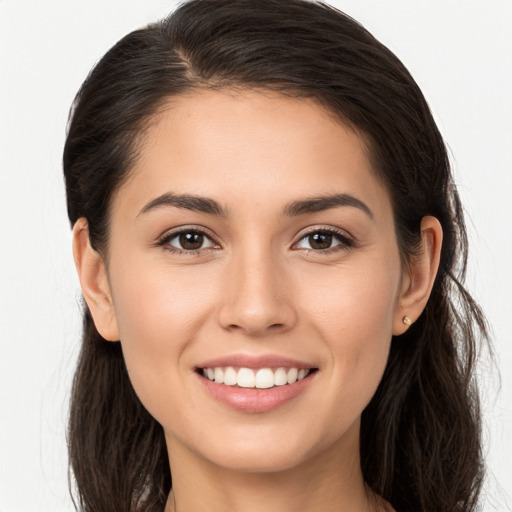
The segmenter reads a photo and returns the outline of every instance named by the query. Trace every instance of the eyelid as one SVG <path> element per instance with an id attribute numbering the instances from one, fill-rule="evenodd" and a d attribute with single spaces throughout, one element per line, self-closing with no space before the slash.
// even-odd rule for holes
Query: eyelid
<path id="1" fill-rule="evenodd" d="M 316 226 L 310 226 L 297 235 L 296 239 L 292 245 L 292 249 L 301 241 L 305 238 L 315 233 L 320 232 L 333 235 L 341 241 L 341 244 L 324 250 L 316 249 L 294 249 L 297 250 L 303 250 L 312 251 L 318 253 L 325 253 L 334 250 L 346 249 L 352 247 L 356 244 L 354 237 L 345 230 L 333 226 L 323 225 L 318 225 Z"/>
<path id="2" fill-rule="evenodd" d="M 189 254 L 196 254 L 205 250 L 218 249 L 222 248 L 215 235 L 206 227 L 199 225 L 183 225 L 167 230 L 161 235 L 157 239 L 154 245 L 161 247 L 167 246 L 167 250 Z M 320 254 L 343 249 L 347 249 L 357 244 L 353 236 L 345 230 L 329 225 L 316 225 L 305 228 L 296 236 L 295 240 L 292 244 L 291 248 L 295 250 L 303 250 Z M 200 233 L 210 240 L 214 246 L 200 249 L 192 250 L 182 249 L 168 245 L 169 241 L 184 233 L 189 233 L 194 232 Z M 318 232 L 330 234 L 338 238 L 341 243 L 331 248 L 323 249 L 300 249 L 294 248 L 297 244 L 305 238 L 313 234 Z"/>
<path id="3" fill-rule="evenodd" d="M 155 245 L 161 247 L 168 245 L 169 241 L 184 233 L 188 233 L 195 232 L 203 235 L 213 243 L 214 247 L 208 247 L 203 249 L 189 250 L 182 249 L 175 247 L 169 245 L 166 250 L 190 254 L 194 254 L 206 250 L 221 247 L 215 235 L 208 229 L 203 226 L 197 225 L 183 225 L 185 226 L 180 226 L 167 230 L 157 238 Z"/>

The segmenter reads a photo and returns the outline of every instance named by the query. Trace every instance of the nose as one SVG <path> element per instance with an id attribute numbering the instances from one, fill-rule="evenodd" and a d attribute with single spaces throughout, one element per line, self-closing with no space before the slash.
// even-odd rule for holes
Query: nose
<path id="1" fill-rule="evenodd" d="M 292 302 L 290 283 L 287 282 L 286 273 L 283 268 L 279 268 L 275 258 L 269 257 L 269 252 L 257 251 L 257 254 L 235 256 L 226 270 L 227 276 L 223 286 L 224 290 L 221 304 L 218 310 L 218 321 L 223 328 L 232 331 L 238 331 L 251 336 L 263 336 L 267 334 L 284 332 L 292 328 L 297 320 L 296 310 Z"/>

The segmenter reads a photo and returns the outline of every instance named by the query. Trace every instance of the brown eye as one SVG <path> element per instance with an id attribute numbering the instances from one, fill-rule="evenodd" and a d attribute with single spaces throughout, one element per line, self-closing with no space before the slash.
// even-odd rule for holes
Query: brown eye
<path id="1" fill-rule="evenodd" d="M 186 232 L 188 233 L 183 233 L 179 235 L 178 239 L 182 249 L 187 250 L 197 250 L 202 248 L 204 241 L 205 237 L 202 233 L 192 232 Z"/>
<path id="2" fill-rule="evenodd" d="M 332 244 L 333 238 L 333 234 L 327 233 L 318 232 L 308 236 L 308 241 L 311 248 L 319 250 L 326 249 L 330 248 Z"/>
<path id="3" fill-rule="evenodd" d="M 317 251 L 319 252 L 340 249 L 347 249 L 353 246 L 353 241 L 342 233 L 325 229 L 320 229 L 304 235 L 294 246 L 295 249 L 303 249 Z"/>
<path id="4" fill-rule="evenodd" d="M 198 230 L 184 230 L 180 232 L 175 232 L 170 234 L 160 241 L 159 245 L 160 245 L 165 247 L 171 251 L 184 252 L 190 252 L 199 251 L 204 249 L 215 248 L 216 246 L 210 237 Z"/>

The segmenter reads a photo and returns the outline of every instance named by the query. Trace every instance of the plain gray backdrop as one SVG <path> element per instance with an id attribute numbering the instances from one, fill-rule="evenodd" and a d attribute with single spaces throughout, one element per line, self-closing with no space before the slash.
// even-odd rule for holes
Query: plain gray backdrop
<path id="1" fill-rule="evenodd" d="M 71 232 L 67 223 L 61 161 L 68 110 L 76 91 L 95 62 L 123 35 L 169 13 L 175 7 L 176 1 L 150 0 L 60 0 L 48 1 L 0 0 L 0 512 L 53 512 L 74 510 L 68 494 L 65 431 L 70 385 L 80 338 L 79 288 L 71 256 Z M 329 2 L 358 20 L 400 57 L 421 86 L 450 149 L 454 171 L 467 215 L 471 251 L 467 285 L 486 311 L 494 333 L 494 344 L 502 379 L 500 391 L 496 369 L 487 361 L 479 370 L 484 399 L 486 452 L 489 474 L 483 510 L 512 511 L 512 500 L 505 495 L 512 494 L 512 342 L 508 324 L 512 316 L 512 200 L 512 100 L 512 0 L 341 0 Z"/>

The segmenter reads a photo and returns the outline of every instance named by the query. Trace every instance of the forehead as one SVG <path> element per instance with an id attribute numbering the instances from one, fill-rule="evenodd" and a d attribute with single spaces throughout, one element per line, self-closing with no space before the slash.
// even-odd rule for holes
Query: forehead
<path id="1" fill-rule="evenodd" d="M 260 201 L 264 198 L 280 199 L 284 202 L 293 200 L 300 196 L 322 195 L 336 193 L 362 193 L 374 201 L 388 200 L 387 194 L 377 177 L 370 161 L 368 147 L 363 136 L 339 120 L 313 100 L 286 96 L 282 94 L 256 90 L 195 91 L 172 99 L 151 119 L 141 140 L 139 156 L 129 178 L 119 191 L 119 196 L 141 206 L 143 201 L 166 192 L 185 193 L 213 197 L 221 202 Z"/>

